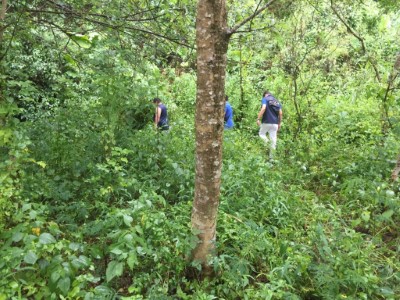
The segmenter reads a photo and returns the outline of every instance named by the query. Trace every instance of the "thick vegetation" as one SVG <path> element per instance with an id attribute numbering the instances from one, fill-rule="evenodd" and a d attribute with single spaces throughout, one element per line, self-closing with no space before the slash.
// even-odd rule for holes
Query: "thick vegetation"
<path id="1" fill-rule="evenodd" d="M 158 5 L 143 1 L 116 4 L 98 0 L 91 2 L 16 1 L 9 5 L 2 28 L 1 60 L 0 155 L 0 299 L 347 299 L 398 299 L 400 292 L 400 185 L 389 180 L 400 145 L 399 117 L 400 59 L 397 40 L 400 32 L 399 12 L 391 1 L 365 1 L 354 4 L 306 1 L 279 4 L 251 24 L 252 34 L 244 32 L 232 39 L 229 50 L 226 91 L 235 110 L 235 130 L 224 132 L 222 181 L 217 234 L 217 255 L 212 259 L 215 277 L 203 279 L 194 271 L 202 266 L 187 260 L 197 240 L 191 231 L 190 221 L 194 184 L 194 108 L 196 89 L 194 66 L 193 34 L 194 6 L 186 1 L 159 1 Z M 256 119 L 262 91 L 269 88 L 283 104 L 284 116 L 276 153 L 269 160 L 265 146 L 257 134 Z M 154 131 L 151 123 L 153 110 L 150 98 L 161 97 L 169 109 L 171 129 L 167 134 Z M 246 0 L 242 8 L 230 6 L 230 20 L 240 20 L 258 4 Z M 142 11 L 129 17 L 128 11 Z"/>

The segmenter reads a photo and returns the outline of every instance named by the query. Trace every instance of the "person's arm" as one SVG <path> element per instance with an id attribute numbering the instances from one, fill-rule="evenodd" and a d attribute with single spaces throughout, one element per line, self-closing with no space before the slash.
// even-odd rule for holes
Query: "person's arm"
<path id="1" fill-rule="evenodd" d="M 158 122 L 159 124 L 161 113 L 161 108 L 157 106 L 156 109 L 154 123 L 155 127 L 157 128 Z"/>
<path id="2" fill-rule="evenodd" d="M 278 130 L 279 130 L 281 126 L 282 116 L 283 116 L 282 109 L 279 110 L 279 114 L 278 119 L 279 117 L 278 124 Z"/>
<path id="3" fill-rule="evenodd" d="M 257 125 L 260 126 L 261 122 L 260 124 L 260 119 L 261 119 L 266 109 L 266 104 L 263 104 L 258 114 L 257 119 Z"/>

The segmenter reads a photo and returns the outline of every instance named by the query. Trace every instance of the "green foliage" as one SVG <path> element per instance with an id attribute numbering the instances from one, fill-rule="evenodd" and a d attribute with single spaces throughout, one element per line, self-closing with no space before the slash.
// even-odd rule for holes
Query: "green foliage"
<path id="1" fill-rule="evenodd" d="M 5 107 L 4 113 L 0 114 L 0 117 L 4 117 L 5 121 L 1 130 L 2 136 L 2 140 L 0 144 L 0 230 L 4 227 L 6 220 L 12 216 L 15 211 L 17 203 L 21 200 L 20 196 L 21 190 L 21 181 L 24 174 L 23 165 L 42 165 L 42 162 L 36 161 L 29 156 L 28 149 L 30 142 L 27 136 L 25 136 L 22 132 L 17 130 L 15 123 L 18 122 L 7 116 L 7 114 L 14 111 L 14 107 Z"/>
<path id="2" fill-rule="evenodd" d="M 190 43 L 194 34 L 187 22 L 194 23 L 194 5 L 191 1 L 128 2 L 74 1 L 46 4 L 48 12 L 34 12 L 41 2 L 34 3 L 12 2 L 7 14 L 4 34 L 9 50 L 2 48 L 1 74 L 0 141 L 0 299 L 381 299 L 397 299 L 400 284 L 399 243 L 400 188 L 398 182 L 388 182 L 399 147 L 398 70 L 394 66 L 397 50 L 398 12 L 390 11 L 389 1 L 361 5 L 337 1 L 342 16 L 364 39 L 368 52 L 363 54 L 360 43 L 331 12 L 329 1 L 303 1 L 276 7 L 254 19 L 250 26 L 255 32 L 233 37 L 229 48 L 226 90 L 238 118 L 234 130 L 224 132 L 224 154 L 216 248 L 218 254 L 210 260 L 216 276 L 202 280 L 190 271 L 202 267 L 187 260 L 197 241 L 190 230 L 190 216 L 194 187 L 195 148 L 193 119 L 197 117 L 194 109 L 196 89 L 192 49 L 149 38 L 148 31 L 163 34 L 180 43 Z M 255 121 L 263 89 L 270 89 L 284 105 L 284 118 L 273 160 L 268 159 L 266 147 L 258 137 Z M 158 132 L 151 127 L 154 108 L 149 100 L 157 96 L 167 104 L 171 123 L 170 132 Z M 242 7 L 230 6 L 230 22 L 236 23 L 254 11 L 257 1 L 244 1 Z M 378 5 L 385 5 L 387 11 L 382 11 Z"/>
<path id="3" fill-rule="evenodd" d="M 2 274 L 0 283 L 2 287 L 0 297 L 9 298 L 15 295 L 24 295 L 24 298 L 34 296 L 38 299 L 57 299 L 56 295 L 74 297 L 82 297 L 82 291 L 88 284 L 96 282 L 100 279 L 94 277 L 90 271 L 93 267 L 91 259 L 84 255 L 85 249 L 84 244 L 69 241 L 65 232 L 61 231 L 59 226 L 56 222 L 46 220 L 46 207 L 35 204 L 25 203 L 14 216 L 13 221 L 19 223 L 15 227 L 2 233 L 0 238 L 4 243 L 0 250 L 3 258 L 0 269 Z M 77 234 L 74 238 L 80 238 Z"/>

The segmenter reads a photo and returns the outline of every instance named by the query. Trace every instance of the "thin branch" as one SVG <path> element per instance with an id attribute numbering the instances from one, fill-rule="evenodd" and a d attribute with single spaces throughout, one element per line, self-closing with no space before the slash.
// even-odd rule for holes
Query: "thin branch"
<path id="1" fill-rule="evenodd" d="M 331 0 L 331 7 L 334 13 L 345 26 L 350 33 L 360 41 L 364 55 L 366 53 L 366 49 L 364 39 L 356 32 L 351 27 L 344 19 L 340 14 L 335 6 L 333 2 L 333 0 Z"/>
<path id="2" fill-rule="evenodd" d="M 367 62 L 370 62 L 374 70 L 376 78 L 377 78 L 378 82 L 381 82 L 381 80 L 379 72 L 375 63 L 368 54 L 367 51 L 364 40 L 352 27 L 348 24 L 340 14 L 333 2 L 333 0 L 331 0 L 331 7 L 334 13 L 345 26 L 347 29 L 361 44 L 363 54 L 367 56 Z"/>
<path id="3" fill-rule="evenodd" d="M 268 26 L 259 28 L 244 30 L 238 30 L 234 33 L 248 33 L 252 32 L 263 31 L 267 29 L 273 28 L 274 26 L 275 25 L 272 25 Z"/>
<path id="4" fill-rule="evenodd" d="M 193 48 L 189 45 L 181 42 L 177 40 L 164 35 L 153 32 L 149 30 L 144 29 L 131 26 L 117 25 L 112 24 L 105 22 L 79 16 L 79 18 L 80 18 L 89 22 L 113 29 L 118 31 L 120 30 L 124 31 L 124 29 L 127 30 L 133 30 L 152 35 L 169 41 L 188 48 Z M 63 29 L 62 27 L 57 25 L 54 23 L 47 20 L 41 19 L 41 21 L 51 25 L 58 29 L 69 37 L 71 34 Z"/>
<path id="5" fill-rule="evenodd" d="M 260 0 L 257 5 L 254 11 L 254 13 L 257 12 L 263 0 Z M 253 19 L 250 21 L 249 28 L 250 32 L 252 28 L 252 23 Z"/>
<path id="6" fill-rule="evenodd" d="M 125 29 L 133 30 L 149 34 L 169 41 L 179 45 L 184 46 L 188 48 L 193 48 L 193 47 L 176 39 L 148 30 L 136 27 L 131 26 L 127 26 L 123 24 L 121 25 L 116 25 L 103 21 L 96 20 L 83 15 L 72 11 L 62 13 L 60 12 L 44 11 L 40 11 L 30 10 L 30 12 L 40 12 L 58 14 L 67 14 L 74 15 L 76 18 L 88 21 L 88 22 L 92 23 L 116 30 L 120 30 Z M 69 35 L 69 33 L 59 26 L 52 22 L 46 21 L 45 22 L 52 25 L 57 28 L 64 33 Z M 53 1 L 48 1 L 51 2 Z"/>
<path id="7" fill-rule="evenodd" d="M 227 30 L 228 37 L 229 36 L 230 36 L 238 31 L 240 27 L 241 27 L 253 19 L 266 9 L 273 4 L 276 0 L 271 0 L 265 5 L 261 8 L 256 11 L 251 15 L 242 21 L 231 28 Z"/>
<path id="8" fill-rule="evenodd" d="M 1 54 L 0 61 L 4 59 L 6 56 L 8 52 L 11 47 L 12 42 L 15 36 L 17 27 L 21 18 L 23 14 L 22 12 L 18 17 L 16 22 L 15 23 L 11 36 L 11 39 L 10 37 L 9 42 L 6 49 L 2 55 Z"/>
<path id="9" fill-rule="evenodd" d="M 131 26 L 118 25 L 115 25 L 104 22 L 99 21 L 87 18 L 82 18 L 90 22 L 98 24 L 107 27 L 118 30 L 123 29 L 128 29 L 137 31 L 155 36 L 169 41 L 188 48 L 192 48 L 192 46 L 188 45 L 170 37 L 148 30 Z"/>
<path id="10" fill-rule="evenodd" d="M 400 54 L 397 58 L 395 63 L 394 64 L 392 72 L 389 75 L 387 82 L 387 86 L 385 92 L 385 94 L 383 100 L 383 105 L 386 118 L 387 121 L 389 125 L 389 129 L 393 127 L 390 120 L 389 115 L 389 111 L 388 113 L 389 107 L 388 98 L 390 93 L 394 90 L 392 86 L 399 74 L 399 72 L 396 72 L 397 70 L 396 66 L 398 61 L 400 60 Z"/>
<path id="11" fill-rule="evenodd" d="M 97 17 L 107 19 L 107 20 L 112 18 L 111 17 L 106 15 L 91 13 L 86 13 L 84 14 L 75 12 L 71 10 L 67 11 L 61 11 L 41 10 L 26 10 L 27 12 L 34 13 L 43 13 L 47 14 L 64 15 L 72 15 L 81 17 L 84 15 L 92 17 Z M 151 18 L 135 19 L 131 19 L 132 16 L 125 16 L 117 19 L 117 20 L 131 22 L 140 22 L 153 21 L 160 17 L 164 16 L 163 15 L 159 15 Z"/>
<path id="12" fill-rule="evenodd" d="M 155 6 L 155 7 L 139 11 L 135 13 L 122 16 L 116 19 L 124 21 L 141 22 L 150 21 L 154 20 L 159 17 L 166 15 L 166 13 L 164 14 L 156 15 L 151 12 L 158 10 L 159 9 L 159 5 Z M 78 15 L 82 16 L 83 14 L 94 17 L 99 17 L 107 19 L 111 19 L 111 17 L 107 15 L 96 13 L 90 13 L 88 9 L 85 13 L 79 12 L 77 12 L 67 6 L 63 5 L 62 5 L 51 0 L 47 0 L 45 1 L 50 3 L 54 6 L 62 10 L 61 12 L 43 11 L 42 12 L 50 13 L 63 14 L 69 14 Z M 143 15 L 147 13 L 151 13 L 153 17 L 151 18 L 135 19 L 134 17 L 139 15 Z M 179 11 L 181 9 L 172 9 L 172 11 L 176 11 L 175 10 Z"/>

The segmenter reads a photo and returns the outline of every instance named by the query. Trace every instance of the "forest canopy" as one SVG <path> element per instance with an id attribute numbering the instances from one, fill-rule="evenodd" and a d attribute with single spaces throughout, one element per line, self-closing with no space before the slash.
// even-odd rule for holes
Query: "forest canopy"
<path id="1" fill-rule="evenodd" d="M 400 186 L 397 177 L 400 170 L 400 44 L 400 2 L 388 0 L 298 0 L 189 1 L 185 0 L 130 1 L 76 0 L 1 1 L 0 20 L 0 299 L 368 299 L 397 299 L 400 292 Z M 259 136 L 257 118 L 264 90 L 270 91 L 282 105 L 283 116 L 278 133 L 277 150 L 272 152 Z M 215 198 L 207 200 L 200 207 L 216 213 L 213 224 L 216 235 L 205 261 L 195 260 L 202 233 L 193 224 L 200 199 L 209 197 L 208 178 L 215 179 Z M 159 98 L 168 109 L 169 131 L 163 132 L 154 127 L 154 98 Z M 223 131 L 225 94 L 233 108 L 234 129 Z M 202 157 L 210 158 L 215 170 L 203 173 Z M 215 94 L 211 95 L 200 83 L 206 76 Z M 200 19 L 205 4 L 218 8 Z M 222 25 L 206 27 L 209 19 Z M 220 73 L 198 72 L 204 67 Z M 210 154 L 214 148 L 219 151 L 215 159 Z"/>

